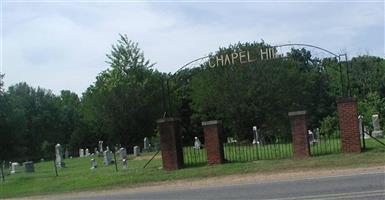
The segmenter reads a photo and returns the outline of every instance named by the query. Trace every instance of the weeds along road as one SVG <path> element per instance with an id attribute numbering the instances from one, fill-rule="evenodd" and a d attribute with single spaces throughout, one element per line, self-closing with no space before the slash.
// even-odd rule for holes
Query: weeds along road
<path id="1" fill-rule="evenodd" d="M 360 199 L 381 200 L 385 199 L 385 172 L 370 173 L 354 175 L 327 176 L 323 177 L 305 178 L 298 180 L 288 180 L 264 182 L 206 187 L 189 189 L 188 188 L 180 189 L 169 189 L 161 191 L 152 192 L 122 193 L 88 197 L 86 196 L 81 196 L 69 198 L 62 198 L 70 200 L 81 199 L 104 200 L 109 199 L 113 200 L 128 199 L 185 199 L 189 200 L 204 199 L 230 199 L 234 200 L 241 199 L 266 199 L 289 200 L 314 199 Z"/>

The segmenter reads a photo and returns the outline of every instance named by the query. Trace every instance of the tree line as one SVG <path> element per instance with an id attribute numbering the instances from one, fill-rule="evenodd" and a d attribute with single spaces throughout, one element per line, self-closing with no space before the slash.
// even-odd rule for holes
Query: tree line
<path id="1" fill-rule="evenodd" d="M 292 49 L 284 59 L 277 59 L 264 62 L 246 63 L 233 63 L 228 66 L 211 68 L 206 61 L 192 68 L 183 69 L 174 74 L 158 72 L 155 68 L 155 64 L 146 58 L 136 43 L 130 40 L 123 34 L 107 55 L 109 67 L 98 75 L 95 82 L 80 96 L 68 90 L 64 90 L 55 95 L 48 89 L 32 87 L 23 82 L 4 88 L 3 83 L 4 74 L 0 76 L 0 160 L 37 160 L 41 158 L 52 158 L 54 153 L 54 144 L 61 143 L 75 156 L 80 147 L 93 149 L 99 140 L 111 146 L 118 144 L 132 149 L 135 145 L 142 145 L 144 137 L 151 138 L 154 145 L 159 135 L 156 125 L 156 120 L 163 117 L 170 116 L 181 118 L 184 143 L 192 143 L 195 136 L 202 138 L 201 122 L 207 120 L 222 120 L 226 135 L 242 141 L 252 140 L 251 127 L 256 125 L 262 134 L 269 135 L 276 138 L 290 138 L 290 126 L 287 112 L 298 110 L 308 110 L 310 118 L 310 128 L 321 128 L 321 134 L 330 134 L 338 130 L 338 121 L 336 109 L 336 99 L 342 96 L 349 79 L 351 95 L 358 99 L 359 113 L 364 115 L 364 123 L 371 129 L 371 114 L 379 114 L 384 128 L 385 114 L 385 62 L 383 58 L 368 55 L 355 57 L 342 64 L 335 58 L 317 58 L 312 56 L 310 52 L 304 49 Z M 271 47 L 263 42 L 234 44 L 218 50 L 215 55 Z M 346 71 L 347 66 L 349 70 L 349 76 L 339 71 Z"/>

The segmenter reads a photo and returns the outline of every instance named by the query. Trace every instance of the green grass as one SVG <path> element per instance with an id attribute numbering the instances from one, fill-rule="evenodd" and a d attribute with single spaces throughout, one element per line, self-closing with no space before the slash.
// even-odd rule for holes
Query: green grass
<path id="1" fill-rule="evenodd" d="M 365 139 L 366 150 L 369 151 L 379 151 L 381 152 L 384 148 L 385 150 L 385 146 L 383 146 L 383 145 L 376 141 L 374 140 L 376 139 L 368 138 L 370 139 Z M 383 138 L 379 138 L 377 139 L 381 141 L 381 142 L 385 144 L 385 137 Z M 362 141 L 361 142 L 362 144 Z"/>
<path id="2" fill-rule="evenodd" d="M 224 145 L 224 153 L 225 159 L 229 162 L 241 162 L 261 160 L 270 160 L 287 158 L 291 158 L 293 155 L 292 144 L 290 143 L 267 144 L 261 145 L 244 144 L 234 143 L 228 143 Z M 310 145 L 310 151 L 312 156 L 316 156 L 332 154 L 341 153 L 341 144 L 339 134 L 337 134 L 332 137 L 323 137 L 316 143 Z M 197 166 L 206 164 L 207 162 L 206 149 L 195 149 L 191 146 L 189 147 L 183 147 L 184 154 L 185 164 L 191 166 Z M 380 144 L 372 139 L 366 139 L 366 146 L 368 150 L 375 149 L 381 146 Z M 385 138 L 382 138 L 381 141 L 385 142 Z"/>
<path id="3" fill-rule="evenodd" d="M 47 194 L 77 191 L 105 189 L 116 187 L 129 187 L 146 184 L 153 182 L 182 179 L 196 179 L 215 176 L 242 173 L 266 173 L 292 171 L 340 168 L 345 168 L 364 167 L 385 164 L 385 146 L 384 148 L 370 140 L 367 140 L 367 145 L 371 147 L 367 152 L 359 154 L 337 154 L 313 157 L 301 160 L 286 159 L 272 160 L 265 160 L 250 162 L 242 162 L 230 163 L 214 166 L 209 166 L 191 167 L 175 171 L 165 171 L 160 169 L 161 165 L 160 157 L 155 158 L 145 170 L 143 167 L 150 158 L 150 154 L 138 158 L 147 158 L 142 160 L 128 160 L 129 169 L 123 171 L 121 163 L 119 163 L 119 171 L 115 172 L 115 166 L 111 165 L 107 167 L 102 165 L 102 158 L 97 158 L 99 168 L 90 171 L 90 158 L 77 158 L 65 160 L 66 168 L 58 170 L 59 176 L 55 176 L 53 162 L 43 162 L 35 164 L 36 173 L 27 173 L 21 172 L 5 176 L 5 182 L 0 182 L 0 198 L 22 196 Z"/>
<path id="4" fill-rule="evenodd" d="M 310 149 L 311 155 L 315 156 L 331 154 L 336 153 L 340 153 L 341 151 L 341 142 L 340 138 L 327 138 L 323 139 L 321 138 L 318 143 L 313 144 L 310 145 Z"/>

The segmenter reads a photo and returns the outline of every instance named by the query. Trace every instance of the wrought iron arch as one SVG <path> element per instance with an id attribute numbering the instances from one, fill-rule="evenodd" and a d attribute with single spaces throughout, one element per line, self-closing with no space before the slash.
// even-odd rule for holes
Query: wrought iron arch
<path id="1" fill-rule="evenodd" d="M 300 43 L 289 43 L 285 44 L 270 46 L 271 48 L 292 47 L 291 49 L 296 46 L 303 47 L 301 48 L 305 47 L 317 49 L 330 55 L 338 60 L 340 77 L 341 87 L 341 96 L 350 96 L 350 88 L 349 71 L 349 67 L 348 58 L 346 53 L 342 54 L 335 53 L 331 51 L 321 47 L 315 45 Z M 170 92 L 170 88 L 169 83 L 171 79 L 175 78 L 175 75 L 179 73 L 183 70 L 189 67 L 193 64 L 199 62 L 207 62 L 206 58 L 207 59 L 208 59 L 213 56 L 211 54 L 206 56 L 200 57 L 190 61 L 183 65 L 166 80 L 167 94 L 165 95 L 164 86 L 162 86 L 163 90 L 163 104 L 165 112 L 163 117 L 166 117 L 170 115 L 172 116 L 173 115 L 172 108 L 172 104 Z M 345 62 L 346 66 L 346 89 L 344 86 L 342 67 L 342 63 L 340 62 Z M 167 96 L 168 106 L 167 104 L 168 109 L 166 109 L 165 97 L 166 95 Z"/>

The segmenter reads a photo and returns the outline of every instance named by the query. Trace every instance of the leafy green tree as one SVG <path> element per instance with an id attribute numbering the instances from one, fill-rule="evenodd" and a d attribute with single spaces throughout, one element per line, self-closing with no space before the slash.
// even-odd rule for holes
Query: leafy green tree
<path id="1" fill-rule="evenodd" d="M 312 122 L 311 127 L 319 127 L 320 123 L 320 119 L 330 114 L 334 99 L 329 96 L 327 78 L 323 73 L 323 67 L 318 65 L 319 61 L 311 57 L 310 53 L 304 49 L 298 50 L 293 49 L 288 55 L 288 59 L 281 59 L 245 64 L 236 63 L 236 64 L 222 67 L 210 68 L 207 64 L 201 67 L 191 75 L 190 87 L 181 86 L 191 98 L 191 103 L 194 113 L 191 118 L 196 122 L 206 120 L 219 119 L 223 121 L 228 135 L 237 136 L 240 140 L 252 138 L 251 129 L 253 125 L 259 126 L 264 134 L 274 137 L 290 138 L 290 126 L 287 114 L 290 111 L 304 109 L 309 111 L 312 118 Z M 227 48 L 221 48 L 216 54 L 222 54 L 248 50 L 252 53 L 254 49 L 270 47 L 263 43 L 252 43 L 240 44 L 231 45 Z M 185 75 L 189 73 L 182 71 Z"/>
<path id="2" fill-rule="evenodd" d="M 104 71 L 97 77 L 94 85 L 90 86 L 84 94 L 82 101 L 83 120 L 89 127 L 93 127 L 91 131 L 97 140 L 102 139 L 110 145 L 119 144 L 126 146 L 130 145 L 141 144 L 144 137 L 153 135 L 156 126 L 155 121 L 162 116 L 162 92 L 161 87 L 163 74 L 153 70 L 150 61 L 145 59 L 143 54 L 138 47 L 138 44 L 128 40 L 127 36 L 121 35 L 117 44 L 112 46 L 112 52 L 106 56 L 111 67 Z"/>
<path id="3" fill-rule="evenodd" d="M 354 95 L 360 98 L 364 98 L 371 92 L 377 92 L 381 97 L 385 97 L 385 61 L 383 58 L 371 56 L 361 56 L 351 59 L 351 83 L 353 95 Z"/>

